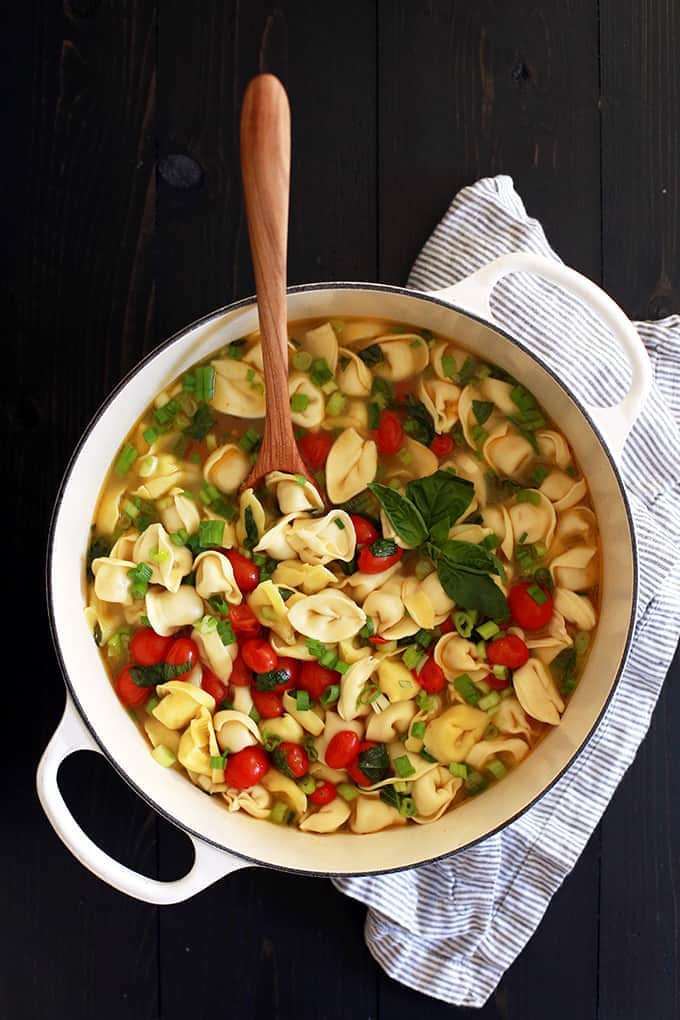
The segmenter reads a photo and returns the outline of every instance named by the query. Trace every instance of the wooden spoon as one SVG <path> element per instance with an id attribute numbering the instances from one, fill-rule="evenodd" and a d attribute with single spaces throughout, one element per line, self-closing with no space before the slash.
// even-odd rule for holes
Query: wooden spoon
<path id="1" fill-rule="evenodd" d="M 290 110 L 287 95 L 281 82 L 272 74 L 259 74 L 248 84 L 243 100 L 240 129 L 241 169 L 250 244 L 255 276 L 266 390 L 266 415 L 263 439 L 255 466 L 241 488 L 254 488 L 273 470 L 303 475 L 315 484 L 300 454 L 293 434 L 288 385 L 288 343 L 286 281 L 290 166 Z"/>

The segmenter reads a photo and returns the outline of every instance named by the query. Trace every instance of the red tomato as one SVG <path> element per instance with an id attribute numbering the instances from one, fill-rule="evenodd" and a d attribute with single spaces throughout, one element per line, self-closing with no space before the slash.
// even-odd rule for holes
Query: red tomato
<path id="1" fill-rule="evenodd" d="M 307 691 L 313 700 L 318 700 L 327 686 L 339 683 L 340 674 L 333 670 L 327 669 L 315 661 L 304 661 L 302 665 L 297 682 L 300 689 Z"/>
<path id="2" fill-rule="evenodd" d="M 283 752 L 289 770 L 294 778 L 300 778 L 308 773 L 309 767 L 309 760 L 304 748 L 299 744 L 289 741 L 284 741 L 278 746 L 277 751 Z"/>
<path id="3" fill-rule="evenodd" d="M 396 453 L 402 446 L 404 439 L 404 433 L 403 428 L 398 416 L 394 412 L 387 410 L 381 410 L 379 425 L 376 434 L 375 440 L 378 451 L 382 456 L 386 456 Z"/>
<path id="4" fill-rule="evenodd" d="M 247 604 L 241 604 L 230 608 L 229 618 L 234 634 L 246 638 L 250 638 L 257 637 L 261 632 L 261 626 L 256 616 Z"/>
<path id="5" fill-rule="evenodd" d="M 454 625 L 450 616 L 449 616 L 440 624 L 438 626 L 442 634 L 448 633 L 454 630 Z"/>
<path id="6" fill-rule="evenodd" d="M 273 718 L 282 716 L 284 712 L 281 697 L 273 691 L 259 691 L 255 688 L 252 688 L 251 693 L 255 707 L 262 718 Z"/>
<path id="7" fill-rule="evenodd" d="M 377 741 L 364 741 L 360 743 L 355 756 L 347 765 L 347 770 L 349 774 L 356 783 L 361 786 L 370 786 L 372 781 L 361 771 L 358 755 L 362 752 L 377 745 Z"/>
<path id="8" fill-rule="evenodd" d="M 165 659 L 165 663 L 176 665 L 189 662 L 190 666 L 188 670 L 174 679 L 186 679 L 199 658 L 199 652 L 198 647 L 194 641 L 188 638 L 175 639 L 166 654 Z"/>
<path id="9" fill-rule="evenodd" d="M 320 431 L 318 432 L 307 432 L 298 442 L 298 447 L 303 458 L 309 467 L 314 471 L 320 470 L 324 466 L 334 439 L 329 432 Z"/>
<path id="10" fill-rule="evenodd" d="M 413 392 L 413 379 L 398 381 L 394 386 L 395 399 L 399 402 L 405 401 L 408 394 Z"/>
<path id="11" fill-rule="evenodd" d="M 380 533 L 372 523 L 364 517 L 356 514 L 349 514 L 355 530 L 357 545 L 369 545 L 381 537 Z"/>
<path id="12" fill-rule="evenodd" d="M 375 646 L 383 645 L 389 643 L 388 639 L 385 638 L 378 635 L 373 636 L 368 638 L 369 643 Z"/>
<path id="13" fill-rule="evenodd" d="M 413 673 L 421 687 L 425 690 L 427 694 L 437 694 L 441 692 L 446 685 L 446 679 L 443 671 L 433 658 L 429 658 L 419 673 Z"/>
<path id="14" fill-rule="evenodd" d="M 529 657 L 529 651 L 526 644 L 518 635 L 509 634 L 497 638 L 487 645 L 487 658 L 493 664 L 505 666 L 514 670 L 525 664 Z"/>
<path id="15" fill-rule="evenodd" d="M 156 665 L 164 661 L 165 656 L 173 641 L 172 637 L 164 637 L 158 634 L 150 627 L 144 627 L 137 631 L 132 638 L 130 644 L 130 652 L 137 663 L 144 666 Z"/>
<path id="16" fill-rule="evenodd" d="M 242 644 L 241 653 L 242 657 L 245 664 L 256 673 L 264 673 L 277 668 L 278 664 L 278 657 L 271 645 L 267 641 L 260 639 L 249 639 Z"/>
<path id="17" fill-rule="evenodd" d="M 308 799 L 315 805 L 322 806 L 329 803 L 336 798 L 336 788 L 334 784 L 328 781 L 324 781 L 322 785 L 316 788 L 312 793 L 308 795 Z"/>
<path id="18" fill-rule="evenodd" d="M 331 739 L 326 749 L 325 757 L 326 763 L 330 768 L 339 769 L 345 768 L 357 755 L 361 746 L 360 737 L 352 730 L 343 730 L 336 733 Z"/>
<path id="19" fill-rule="evenodd" d="M 128 667 L 122 670 L 115 682 L 115 688 L 119 697 L 126 705 L 131 706 L 141 705 L 147 701 L 152 691 L 152 687 L 142 687 L 137 685 L 133 680 Z"/>
<path id="20" fill-rule="evenodd" d="M 509 679 L 497 677 L 493 673 L 489 673 L 484 679 L 490 688 L 494 690 L 502 690 L 508 687 L 510 682 Z"/>
<path id="21" fill-rule="evenodd" d="M 298 687 L 298 680 L 301 669 L 301 665 L 300 660 L 287 657 L 279 657 L 277 669 L 284 670 L 288 673 L 288 680 L 281 684 L 278 684 L 276 688 L 277 693 L 282 693 L 283 691 L 292 689 Z"/>
<path id="22" fill-rule="evenodd" d="M 527 630 L 535 630 L 547 625 L 553 614 L 553 602 L 551 594 L 547 588 L 532 581 L 526 581 L 513 585 L 510 589 L 508 596 L 508 602 L 513 618 L 520 627 Z M 529 593 L 529 589 L 533 590 L 538 588 L 545 596 L 545 600 L 539 604 Z"/>
<path id="23" fill-rule="evenodd" d="M 451 453 L 454 447 L 454 441 L 449 435 L 436 435 L 432 440 L 429 445 L 430 450 L 439 458 L 443 458 Z"/>
<path id="24" fill-rule="evenodd" d="M 252 684 L 253 676 L 252 671 L 246 666 L 240 654 L 234 662 L 232 666 L 232 671 L 229 679 L 231 684 L 237 687 L 248 687 Z"/>
<path id="25" fill-rule="evenodd" d="M 228 559 L 231 564 L 234 574 L 234 578 L 238 587 L 242 593 L 248 593 L 254 590 L 259 583 L 259 569 L 249 558 L 236 551 L 230 550 L 225 550 L 224 554 Z"/>
<path id="26" fill-rule="evenodd" d="M 201 687 L 214 698 L 218 706 L 227 696 L 227 688 L 213 672 L 204 667 L 202 675 Z"/>
<path id="27" fill-rule="evenodd" d="M 399 546 L 395 553 L 391 555 L 379 557 L 374 555 L 371 551 L 370 547 L 366 546 L 361 550 L 357 561 L 359 570 L 365 573 L 380 573 L 399 561 L 403 555 L 403 551 Z"/>
<path id="28" fill-rule="evenodd" d="M 266 754 L 258 745 L 246 747 L 232 755 L 228 757 L 225 769 L 225 779 L 228 785 L 240 789 L 246 789 L 255 785 L 269 770 L 270 764 Z"/>

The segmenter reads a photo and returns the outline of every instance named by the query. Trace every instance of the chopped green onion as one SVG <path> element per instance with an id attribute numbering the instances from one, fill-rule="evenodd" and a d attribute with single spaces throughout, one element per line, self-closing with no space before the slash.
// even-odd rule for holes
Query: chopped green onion
<path id="1" fill-rule="evenodd" d="M 166 768 L 171 766 L 176 762 L 176 758 L 172 751 L 163 744 L 159 744 L 152 750 L 151 755 L 158 764 Z"/>
<path id="2" fill-rule="evenodd" d="M 488 437 L 488 432 L 480 425 L 473 425 L 470 431 L 472 438 L 477 445 L 480 445 L 484 443 Z"/>
<path id="3" fill-rule="evenodd" d="M 171 424 L 174 419 L 180 411 L 180 406 L 177 400 L 171 399 L 154 411 L 154 418 L 158 425 L 162 426 Z"/>
<path id="4" fill-rule="evenodd" d="M 465 780 L 465 788 L 467 793 L 472 796 L 482 792 L 488 785 L 484 777 L 479 773 L 471 770 Z"/>
<path id="5" fill-rule="evenodd" d="M 424 648 L 427 648 L 435 638 L 435 635 L 426 629 L 422 627 L 415 635 L 415 640 L 417 644 Z"/>
<path id="6" fill-rule="evenodd" d="M 331 649 L 327 649 L 318 659 L 320 665 L 327 669 L 334 670 L 338 661 L 338 657 Z"/>
<path id="7" fill-rule="evenodd" d="M 423 650 L 418 648 L 416 645 L 411 645 L 407 647 L 402 656 L 402 661 L 407 668 L 411 670 L 416 668 L 420 660 L 425 654 Z"/>
<path id="8" fill-rule="evenodd" d="M 407 466 L 412 460 L 412 454 L 407 448 L 403 447 L 398 451 L 397 456 L 401 463 Z"/>
<path id="9" fill-rule="evenodd" d="M 441 363 L 443 374 L 449 378 L 454 379 L 457 375 L 456 364 L 454 358 L 450 355 L 446 354 L 442 356 Z"/>
<path id="10" fill-rule="evenodd" d="M 271 752 L 275 750 L 279 746 L 283 739 L 278 735 L 264 731 L 263 734 L 263 746 L 266 751 Z"/>
<path id="11" fill-rule="evenodd" d="M 416 704 L 421 711 L 430 712 L 434 708 L 435 702 L 434 696 L 428 695 L 424 690 L 420 690 L 415 699 Z"/>
<path id="12" fill-rule="evenodd" d="M 297 711 L 306 711 L 310 710 L 311 705 L 309 693 L 305 690 L 297 690 L 295 695 L 296 699 L 296 707 Z"/>
<path id="13" fill-rule="evenodd" d="M 460 610 L 453 613 L 453 623 L 459 635 L 464 638 L 469 638 L 472 632 L 474 621 L 472 614 L 476 617 L 476 611 L 470 611 Z"/>
<path id="14" fill-rule="evenodd" d="M 372 402 L 367 405 L 367 424 L 369 429 L 375 430 L 379 429 L 381 409 L 377 403 Z"/>
<path id="15" fill-rule="evenodd" d="M 491 691 L 479 700 L 477 707 L 483 711 L 488 711 L 496 707 L 500 702 L 500 695 L 495 691 Z"/>
<path id="16" fill-rule="evenodd" d="M 299 371 L 306 371 L 311 367 L 313 359 L 311 354 L 309 352 L 300 350 L 293 353 L 292 362 L 294 368 Z"/>
<path id="17" fill-rule="evenodd" d="M 531 489 L 520 489 L 515 493 L 515 497 L 518 503 L 530 503 L 533 505 L 539 505 L 541 501 L 541 496 L 538 491 Z"/>
<path id="18" fill-rule="evenodd" d="M 536 557 L 543 558 L 546 554 L 547 550 L 546 545 L 542 542 L 535 542 L 533 545 L 533 551 Z"/>
<path id="19" fill-rule="evenodd" d="M 339 518 L 337 518 L 337 517 L 333 519 L 333 523 L 341 530 L 345 530 L 345 525 L 343 521 Z"/>
<path id="20" fill-rule="evenodd" d="M 468 775 L 468 766 L 464 763 L 451 762 L 448 767 L 450 773 L 454 776 L 464 779 L 466 779 Z"/>
<path id="21" fill-rule="evenodd" d="M 350 667 L 349 663 L 338 660 L 334 668 L 339 674 L 344 675 L 348 671 Z"/>
<path id="22" fill-rule="evenodd" d="M 326 406 L 326 414 L 330 417 L 338 417 L 344 412 L 347 402 L 347 397 L 338 390 L 330 396 Z"/>
<path id="23" fill-rule="evenodd" d="M 145 710 L 148 714 L 152 714 L 153 710 L 160 702 L 160 698 L 154 694 L 148 700 L 145 705 Z"/>
<path id="24" fill-rule="evenodd" d="M 292 821 L 294 814 L 288 805 L 282 801 L 275 801 L 268 817 L 269 821 L 275 824 L 282 825 L 287 825 Z"/>
<path id="25" fill-rule="evenodd" d="M 487 659 L 487 652 L 486 645 L 485 641 L 479 641 L 476 645 L 476 654 L 478 659 L 483 660 Z"/>
<path id="26" fill-rule="evenodd" d="M 322 693 L 319 700 L 322 707 L 326 708 L 338 701 L 340 696 L 340 686 L 336 684 L 326 686 Z"/>
<path id="27" fill-rule="evenodd" d="M 217 770 L 224 770 L 225 764 L 226 764 L 227 754 L 225 754 L 210 757 L 210 768 Z"/>
<path id="28" fill-rule="evenodd" d="M 454 679 L 454 686 L 456 690 L 466 702 L 473 705 L 477 705 L 482 695 L 471 679 L 468 674 L 462 674 Z"/>
<path id="29" fill-rule="evenodd" d="M 400 814 L 405 817 L 413 817 L 416 813 L 416 806 L 413 798 L 409 796 L 401 796 L 398 809 Z"/>
<path id="30" fill-rule="evenodd" d="M 520 536 L 518 540 L 518 545 L 523 545 L 526 541 L 528 537 L 528 532 L 524 531 L 523 531 Z"/>
<path id="31" fill-rule="evenodd" d="M 538 605 L 543 605 L 547 600 L 549 596 L 545 593 L 539 585 L 534 583 L 525 589 L 530 598 Z"/>
<path id="32" fill-rule="evenodd" d="M 218 547 L 222 546 L 224 534 L 224 529 L 225 525 L 223 520 L 208 520 L 206 521 L 201 521 L 199 525 L 199 543 L 202 548 Z"/>
<path id="33" fill-rule="evenodd" d="M 553 590 L 554 584 L 550 570 L 546 568 L 540 568 L 534 572 L 534 579 L 538 584 L 548 588 L 549 590 Z"/>
<path id="34" fill-rule="evenodd" d="M 507 774 L 507 768 L 501 760 L 497 758 L 491 758 L 486 764 L 486 768 L 498 781 Z"/>
<path id="35" fill-rule="evenodd" d="M 127 473 L 139 455 L 137 451 L 131 444 L 125 444 L 115 464 L 115 471 L 120 477 Z"/>
<path id="36" fill-rule="evenodd" d="M 367 639 L 375 635 L 375 627 L 373 619 L 368 615 L 364 624 L 359 631 L 359 636 Z"/>
<path id="37" fill-rule="evenodd" d="M 301 413 L 307 410 L 310 400 L 309 395 L 302 393 L 295 393 L 290 399 L 290 404 L 292 412 Z"/>
<path id="38" fill-rule="evenodd" d="M 489 640 L 500 632 L 499 626 L 494 621 L 490 620 L 485 623 L 477 626 L 476 630 L 483 640 Z"/>
<path id="39" fill-rule="evenodd" d="M 178 532 L 172 533 L 169 536 L 172 543 L 177 546 L 184 546 L 187 542 L 189 537 L 186 529 L 182 528 Z"/>
<path id="40" fill-rule="evenodd" d="M 297 780 L 298 787 L 307 795 L 314 793 L 316 786 L 315 778 L 308 774 Z"/>
<path id="41" fill-rule="evenodd" d="M 506 680 L 509 676 L 509 671 L 507 666 L 496 664 L 492 666 L 492 671 L 493 675 L 499 679 Z"/>
<path id="42" fill-rule="evenodd" d="M 574 642 L 574 648 L 578 654 L 583 654 L 588 650 L 590 642 L 590 635 L 586 632 L 579 632 L 575 635 Z"/>
<path id="43" fill-rule="evenodd" d="M 426 726 L 425 722 L 419 721 L 412 724 L 411 729 L 411 736 L 417 739 L 424 739 L 425 734 Z"/>
<path id="44" fill-rule="evenodd" d="M 146 563 L 140 563 L 135 568 L 128 571 L 127 575 L 132 581 L 130 591 L 133 599 L 138 600 L 145 598 L 149 582 L 152 576 L 152 570 Z"/>
<path id="45" fill-rule="evenodd" d="M 249 716 L 254 722 L 259 723 L 261 720 L 261 715 L 253 704 L 248 714 Z"/>
<path id="46" fill-rule="evenodd" d="M 153 428 L 147 428 L 143 433 L 143 438 L 150 446 L 157 441 L 158 435 L 157 431 Z"/>
<path id="47" fill-rule="evenodd" d="M 245 452 L 250 453 L 256 448 L 261 441 L 261 436 L 253 429 L 248 429 L 239 440 L 238 443 L 239 448 Z"/>
<path id="48" fill-rule="evenodd" d="M 325 358 L 321 358 L 313 360 L 310 372 L 310 379 L 316 386 L 320 387 L 333 379 L 333 374 L 329 367 Z"/>
<path id="49" fill-rule="evenodd" d="M 543 481 L 547 477 L 548 471 L 544 466 L 539 465 L 530 476 L 530 480 L 533 486 L 538 487 Z"/>
<path id="50" fill-rule="evenodd" d="M 359 795 L 359 791 L 356 786 L 348 783 L 339 783 L 336 787 L 337 794 L 342 797 L 345 801 L 350 802 L 357 798 Z"/>

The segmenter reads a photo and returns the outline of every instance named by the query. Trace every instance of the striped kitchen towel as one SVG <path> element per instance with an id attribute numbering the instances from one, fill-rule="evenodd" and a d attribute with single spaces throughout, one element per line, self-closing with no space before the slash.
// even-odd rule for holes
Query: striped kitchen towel
<path id="1" fill-rule="evenodd" d="M 534 932 L 555 892 L 576 862 L 645 735 L 680 633 L 680 505 L 677 467 L 680 462 L 680 316 L 672 316 L 660 322 L 636 324 L 653 363 L 653 392 L 625 447 L 622 469 L 636 524 L 640 566 L 639 607 L 631 653 L 618 688 L 593 738 L 567 773 L 536 804 L 502 832 L 448 860 L 395 874 L 333 880 L 339 889 L 369 906 L 365 935 L 370 952 L 391 977 L 428 995 L 457 1005 L 482 1006 Z M 601 406 L 625 391 L 628 367 L 607 330 L 569 294 L 533 276 L 515 274 L 497 284 L 491 303 L 496 321 L 536 350 L 586 403 Z M 408 282 L 413 289 L 430 290 L 454 283 L 503 253 L 528 250 L 557 260 L 538 221 L 529 218 L 509 176 L 484 179 L 459 192 L 415 263 Z"/>

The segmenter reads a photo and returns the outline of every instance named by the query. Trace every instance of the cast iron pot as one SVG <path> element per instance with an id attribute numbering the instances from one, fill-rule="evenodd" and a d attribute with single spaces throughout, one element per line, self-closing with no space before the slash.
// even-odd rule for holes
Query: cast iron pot
<path id="1" fill-rule="evenodd" d="M 457 340 L 469 350 L 507 370 L 530 389 L 571 444 L 588 481 L 596 513 L 602 523 L 602 590 L 600 619 L 584 675 L 561 721 L 528 758 L 499 784 L 429 826 L 410 825 L 365 836 L 341 833 L 324 836 L 266 824 L 241 812 L 229 813 L 177 771 L 160 768 L 113 690 L 82 613 L 86 598 L 85 559 L 92 513 L 107 470 L 123 438 L 157 393 L 190 367 L 230 341 L 258 328 L 255 301 L 253 297 L 208 314 L 158 347 L 121 382 L 90 423 L 71 460 L 60 488 L 50 530 L 47 569 L 48 604 L 54 643 L 67 688 L 65 713 L 39 764 L 37 786 L 41 803 L 57 834 L 80 862 L 113 887 L 149 903 L 166 904 L 184 900 L 228 873 L 253 864 L 318 875 L 354 875 L 408 868 L 462 851 L 509 824 L 550 788 L 584 747 L 604 711 L 622 671 L 634 623 L 636 599 L 636 554 L 632 518 L 617 465 L 626 437 L 647 395 L 652 372 L 641 340 L 623 313 L 599 288 L 573 270 L 532 254 L 505 255 L 455 286 L 430 294 L 367 283 L 332 283 L 293 287 L 288 292 L 288 319 L 371 316 L 408 323 Z M 491 289 L 502 276 L 515 271 L 533 272 L 573 292 L 609 326 L 632 365 L 630 391 L 617 406 L 604 409 L 585 408 L 541 359 L 494 324 L 489 305 Z M 192 838 L 196 858 L 189 873 L 177 881 L 161 882 L 137 874 L 103 852 L 78 825 L 61 796 L 56 778 L 61 761 L 78 749 L 98 750 L 151 806 Z"/>

